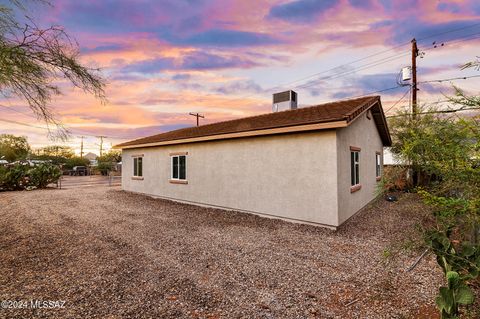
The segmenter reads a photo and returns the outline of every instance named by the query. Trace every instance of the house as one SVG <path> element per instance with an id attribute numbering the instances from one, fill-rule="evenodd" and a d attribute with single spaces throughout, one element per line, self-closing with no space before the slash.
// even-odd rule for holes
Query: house
<path id="1" fill-rule="evenodd" d="M 275 94 L 272 113 L 194 127 L 185 128 L 126 142 L 115 147 L 122 149 L 123 167 L 122 188 L 127 191 L 151 195 L 156 197 L 195 204 L 246 212 L 266 216 L 336 228 L 375 198 L 375 190 L 382 173 L 383 147 L 392 143 L 379 96 L 371 96 L 296 109 L 296 93 L 290 91 Z"/>
<path id="2" fill-rule="evenodd" d="M 90 152 L 85 155 L 82 157 L 90 161 L 90 165 L 92 166 L 96 166 L 98 165 L 98 161 L 97 160 L 98 156 L 95 154 L 91 152 Z"/>

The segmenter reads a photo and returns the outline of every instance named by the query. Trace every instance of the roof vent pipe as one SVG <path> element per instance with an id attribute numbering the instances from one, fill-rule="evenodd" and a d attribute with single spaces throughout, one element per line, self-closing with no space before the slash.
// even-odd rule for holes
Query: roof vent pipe
<path id="1" fill-rule="evenodd" d="M 297 93 L 291 90 L 290 90 L 282 92 L 273 94 L 273 102 L 272 111 L 275 112 L 297 109 L 297 104 L 298 100 L 297 97 Z"/>

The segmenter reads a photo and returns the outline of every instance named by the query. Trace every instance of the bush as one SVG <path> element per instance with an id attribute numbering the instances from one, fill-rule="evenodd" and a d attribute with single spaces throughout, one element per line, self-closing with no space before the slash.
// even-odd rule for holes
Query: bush
<path id="1" fill-rule="evenodd" d="M 49 163 L 44 163 L 33 166 L 30 166 L 29 163 L 23 162 L 0 168 L 0 190 L 29 190 L 39 188 L 45 188 L 48 184 L 57 182 L 61 176 L 61 172 L 59 168 Z"/>
<path id="2" fill-rule="evenodd" d="M 112 170 L 114 165 L 112 162 L 99 162 L 97 168 L 103 176 L 104 175 L 108 175 L 108 172 Z"/>

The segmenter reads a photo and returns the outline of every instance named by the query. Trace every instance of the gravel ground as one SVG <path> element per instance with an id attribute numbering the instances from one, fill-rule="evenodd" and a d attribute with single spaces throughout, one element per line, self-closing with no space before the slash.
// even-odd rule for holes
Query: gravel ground
<path id="1" fill-rule="evenodd" d="M 0 318 L 334 318 L 435 318 L 434 297 L 443 277 L 432 256 L 427 255 L 411 273 L 404 270 L 422 253 L 404 237 L 415 236 L 415 226 L 426 212 L 413 194 L 402 195 L 399 202 L 392 203 L 381 200 L 371 205 L 351 219 L 336 232 L 318 227 L 297 224 L 241 213 L 191 206 L 124 192 L 117 188 L 91 187 L 92 188 L 0 193 L 0 300 L 17 300 L 65 301 L 64 308 L 46 309 L 0 309 Z"/>

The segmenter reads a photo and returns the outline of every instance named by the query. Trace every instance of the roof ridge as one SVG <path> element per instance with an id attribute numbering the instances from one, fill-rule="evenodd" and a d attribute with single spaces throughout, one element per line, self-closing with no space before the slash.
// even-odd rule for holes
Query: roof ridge
<path id="1" fill-rule="evenodd" d="M 300 108 L 294 109 L 284 110 L 279 112 L 265 113 L 250 116 L 234 119 L 216 122 L 198 126 L 201 127 L 205 127 L 218 124 L 221 123 L 226 123 L 235 121 L 242 120 L 257 118 L 266 116 L 270 116 L 273 114 L 278 114 L 282 113 L 284 114 L 287 112 L 296 112 L 296 111 L 308 109 L 321 106 L 324 105 L 331 104 L 335 104 L 369 98 L 377 98 L 380 96 L 363 96 L 365 97 L 360 97 L 352 99 L 346 99 L 338 101 L 322 103 L 320 104 L 312 105 Z M 194 125 L 194 127 L 190 127 L 179 129 L 178 130 L 193 128 L 195 127 Z M 363 104 L 359 106 L 363 106 L 365 104 Z M 162 134 L 164 133 L 160 133 L 158 134 Z"/>
<path id="2" fill-rule="evenodd" d="M 380 96 L 367 96 L 330 102 L 302 107 L 297 109 L 265 113 L 223 121 L 211 123 L 199 126 L 191 126 L 135 139 L 114 146 L 119 147 L 128 145 L 143 144 L 148 141 L 157 140 L 173 140 L 178 139 L 182 136 L 186 137 L 205 136 L 247 131 L 251 131 L 281 127 L 305 125 L 315 123 L 321 123 L 345 120 L 349 122 L 356 113 L 380 100 Z"/>

